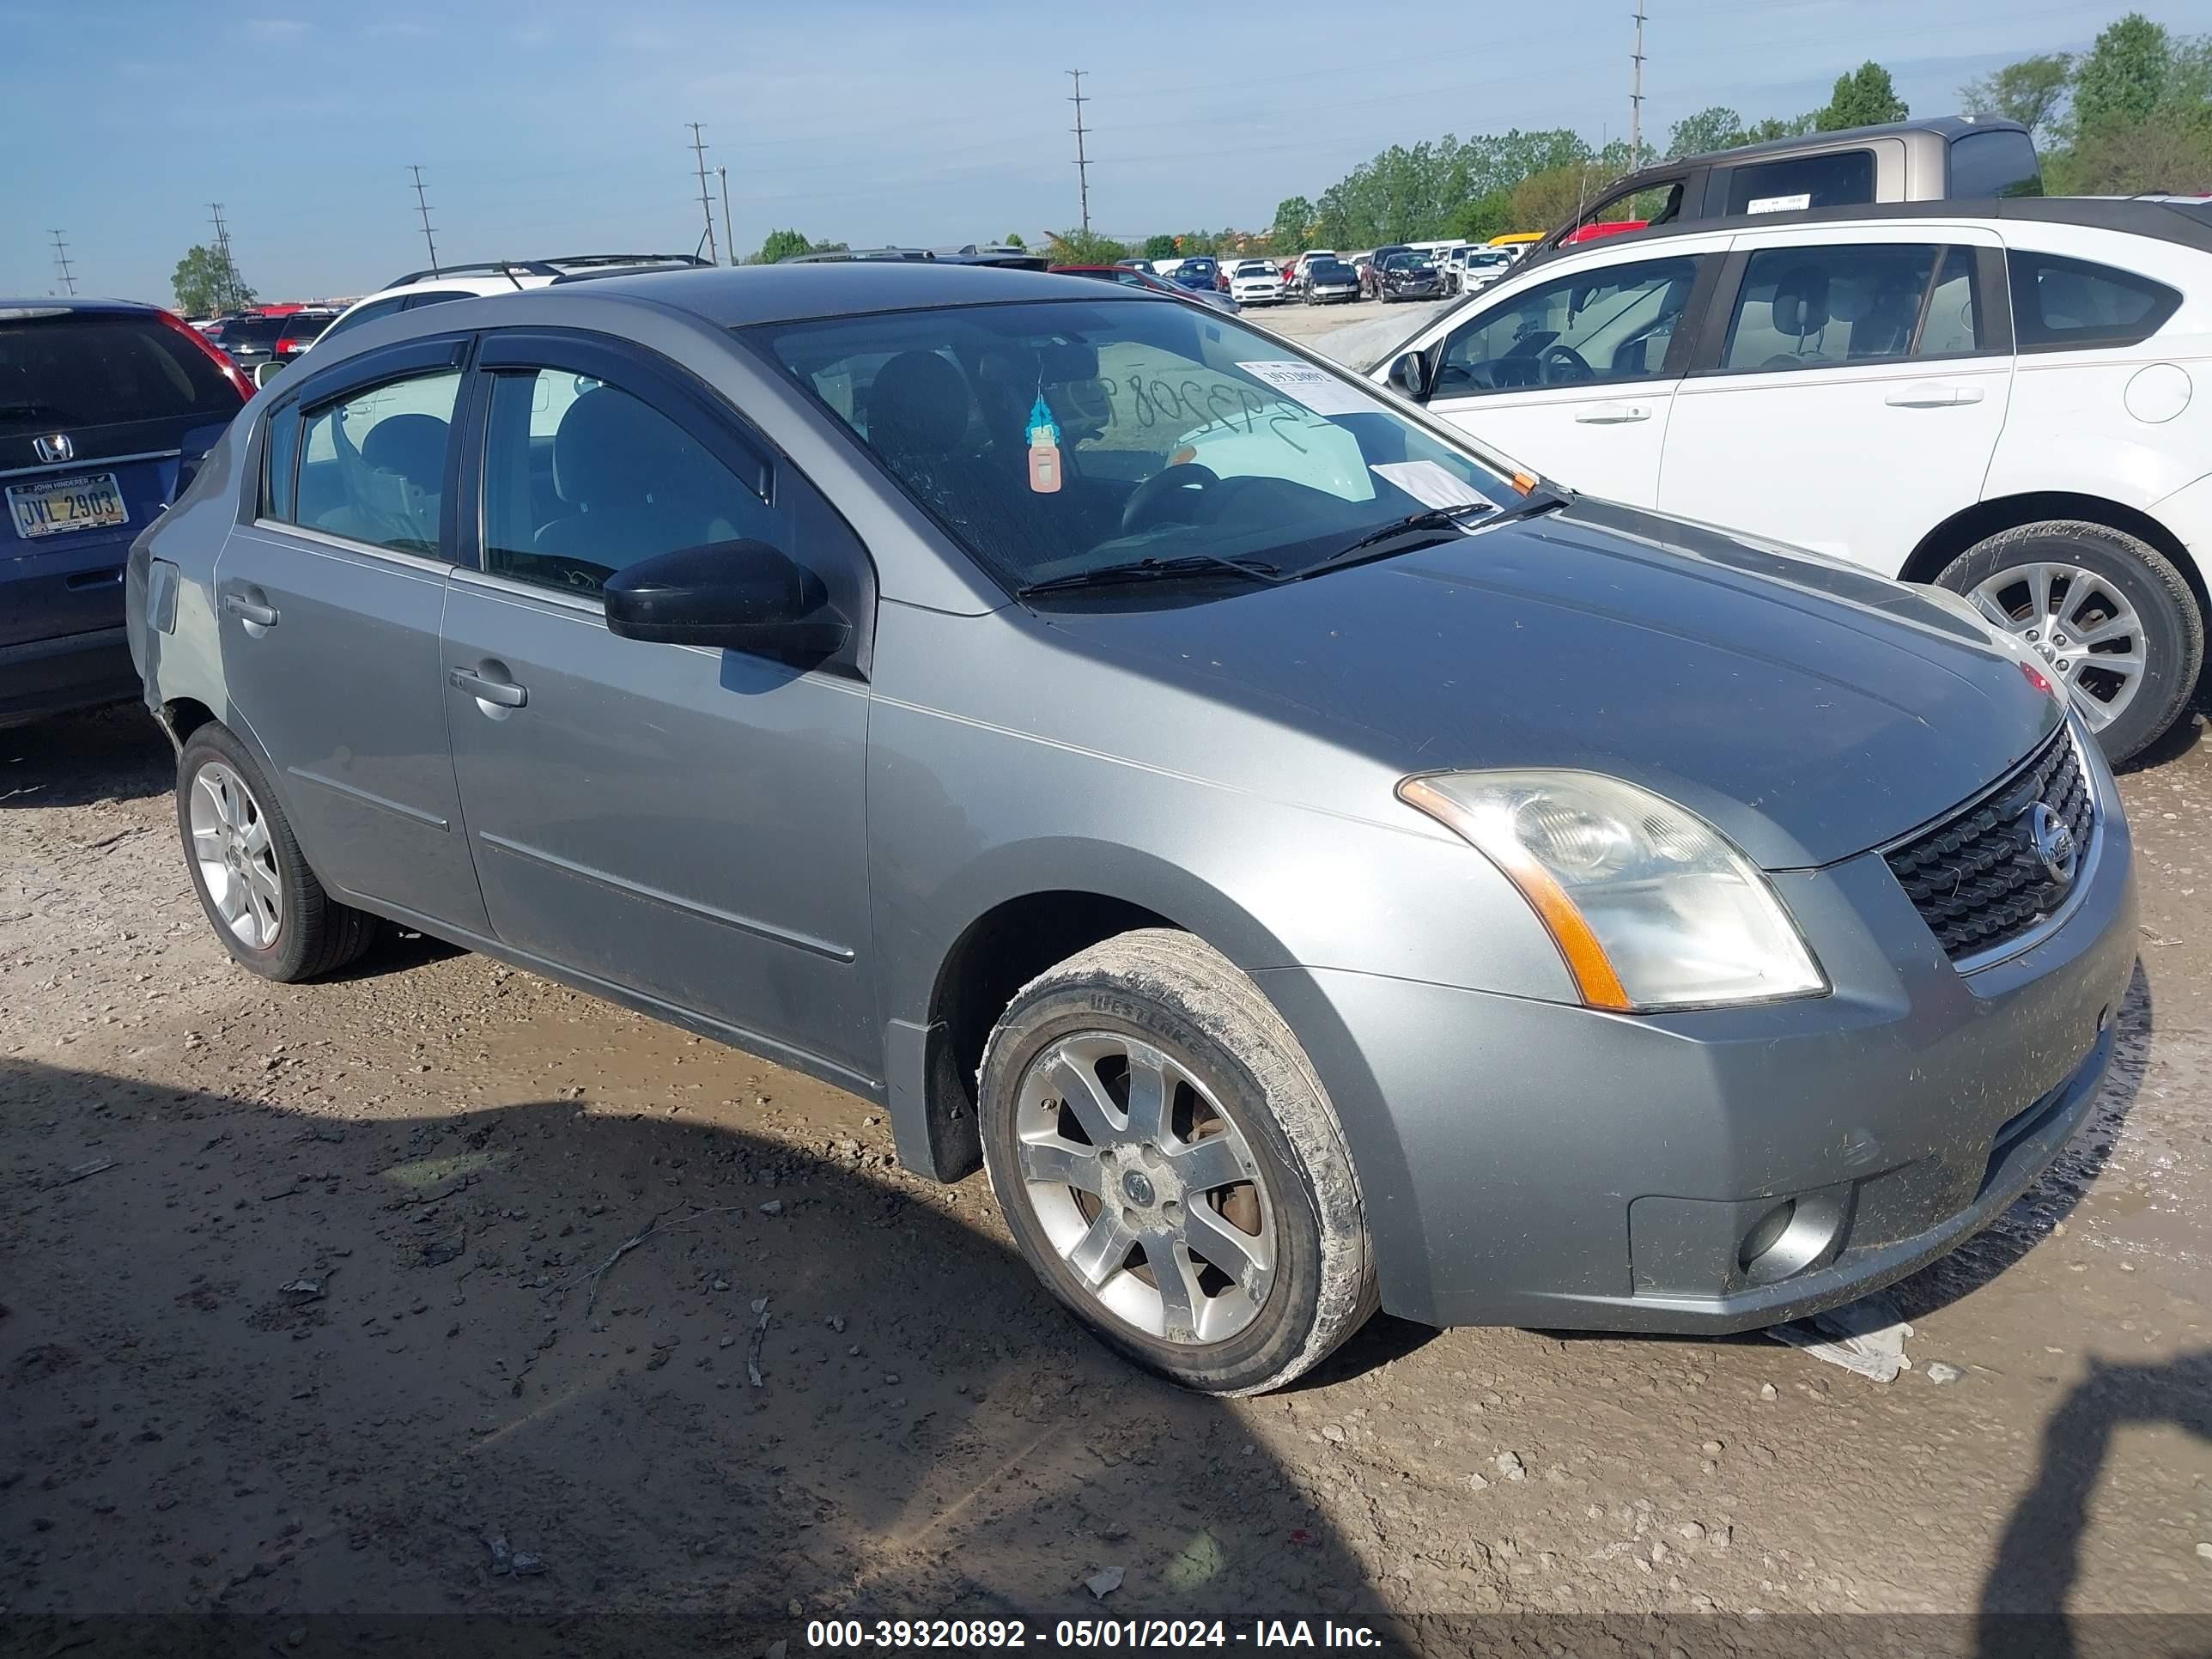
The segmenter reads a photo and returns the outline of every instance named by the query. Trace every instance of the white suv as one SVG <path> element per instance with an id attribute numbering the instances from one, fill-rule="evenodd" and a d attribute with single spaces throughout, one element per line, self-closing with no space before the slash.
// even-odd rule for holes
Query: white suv
<path id="1" fill-rule="evenodd" d="M 1626 235 L 1548 258 L 1452 307 L 1369 372 L 1474 435 L 1567 484 L 1625 502 L 1775 538 L 1899 578 L 1951 586 L 2033 649 L 2072 695 L 2115 760 L 2136 753 L 2180 715 L 2202 668 L 2212 530 L 2212 210 L 2184 204 L 2022 198 L 1765 215 Z"/>
<path id="2" fill-rule="evenodd" d="M 547 286 L 556 282 L 627 270 L 674 266 L 704 266 L 710 262 L 693 254 L 588 254 L 536 260 L 494 261 L 478 264 L 450 264 L 410 272 L 349 306 L 314 341 L 319 345 L 360 325 L 408 310 L 461 298 L 477 297 Z"/>

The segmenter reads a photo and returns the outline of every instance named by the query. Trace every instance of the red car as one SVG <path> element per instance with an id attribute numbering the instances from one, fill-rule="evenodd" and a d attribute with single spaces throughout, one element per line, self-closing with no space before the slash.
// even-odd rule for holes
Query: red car
<path id="1" fill-rule="evenodd" d="M 1595 222 L 1581 225 L 1562 240 L 1561 246 L 1571 246 L 1648 228 L 1648 220 L 1625 220 L 1617 222 Z"/>

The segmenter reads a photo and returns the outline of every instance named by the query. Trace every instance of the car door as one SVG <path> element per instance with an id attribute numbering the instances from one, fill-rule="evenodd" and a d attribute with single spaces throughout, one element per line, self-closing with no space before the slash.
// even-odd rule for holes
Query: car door
<path id="1" fill-rule="evenodd" d="M 483 933 L 486 921 L 464 834 L 447 734 L 439 631 L 454 540 L 452 426 L 470 340 L 461 334 L 384 349 L 311 379 L 269 415 L 258 447 L 260 496 L 254 517 L 231 532 L 216 567 L 219 637 L 233 715 L 270 762 L 307 861 L 328 887 L 465 932 Z"/>
<path id="2" fill-rule="evenodd" d="M 865 550 L 819 493 L 712 393 L 660 359 L 599 337 L 553 331 L 488 334 L 473 388 L 482 426 L 481 463 L 470 468 L 475 567 L 456 572 L 444 623 L 445 692 L 465 815 L 493 930 L 514 949 L 729 1030 L 746 1044 L 866 1079 L 881 1069 L 868 972 L 868 911 L 863 787 L 868 708 L 864 642 L 828 663 L 800 667 L 738 653 L 623 639 L 608 631 L 599 592 L 608 575 L 645 557 L 743 537 L 769 542 L 818 572 L 848 617 L 873 617 L 873 578 Z"/>
<path id="3" fill-rule="evenodd" d="M 1994 234 L 1974 228 L 1922 224 L 1838 233 L 1811 228 L 1739 235 L 1704 352 L 1677 393 L 1662 469 L 1658 502 L 1664 510 L 1796 543 L 1894 575 L 1928 531 L 1978 498 L 2007 411 L 2013 365 L 2001 295 L 2002 259 Z"/>
<path id="4" fill-rule="evenodd" d="M 1632 504 L 1654 505 L 1673 396 L 1687 358 L 1692 322 L 1701 313 L 1701 293 L 1717 270 L 1724 239 L 1686 239 L 1631 257 L 1537 272 L 1514 290 L 1445 325 L 1423 344 L 1433 364 L 1427 404 L 1431 410 L 1507 455 L 1576 489 Z"/>

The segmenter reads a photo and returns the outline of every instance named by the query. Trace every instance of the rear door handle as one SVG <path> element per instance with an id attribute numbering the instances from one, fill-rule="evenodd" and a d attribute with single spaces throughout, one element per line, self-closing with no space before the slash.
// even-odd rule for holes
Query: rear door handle
<path id="1" fill-rule="evenodd" d="M 491 678 L 465 668 L 456 666 L 451 670 L 449 677 L 452 684 L 484 702 L 508 708 L 522 708 L 528 703 L 526 688 L 510 681 Z"/>
<path id="2" fill-rule="evenodd" d="M 1979 387 L 1963 387 L 1923 381 L 1887 393 L 1885 401 L 1889 406 L 1908 408 L 1942 408 L 1979 404 L 1984 397 Z"/>
<path id="3" fill-rule="evenodd" d="M 1574 418 L 1580 424 L 1620 424 L 1643 422 L 1650 418 L 1650 410 L 1644 405 L 1616 402 L 1607 402 L 1594 405 L 1578 413 Z"/>
<path id="4" fill-rule="evenodd" d="M 224 594 L 222 603 L 224 611 L 246 623 L 264 629 L 276 626 L 281 618 L 276 608 L 248 599 L 234 592 Z"/>

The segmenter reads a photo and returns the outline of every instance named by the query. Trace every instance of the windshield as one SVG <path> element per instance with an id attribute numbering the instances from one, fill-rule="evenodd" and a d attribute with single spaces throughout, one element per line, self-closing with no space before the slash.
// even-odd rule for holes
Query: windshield
<path id="1" fill-rule="evenodd" d="M 974 306 L 765 325 L 745 332 L 842 421 L 897 482 L 1010 590 L 1109 565 L 1206 556 L 1259 560 L 1285 572 L 1315 566 L 1358 537 L 1427 508 L 1517 505 L 1524 495 L 1495 469 L 1401 413 L 1376 388 L 1287 354 L 1285 346 L 1219 313 L 1181 305 L 1102 295 L 1099 301 Z"/>

